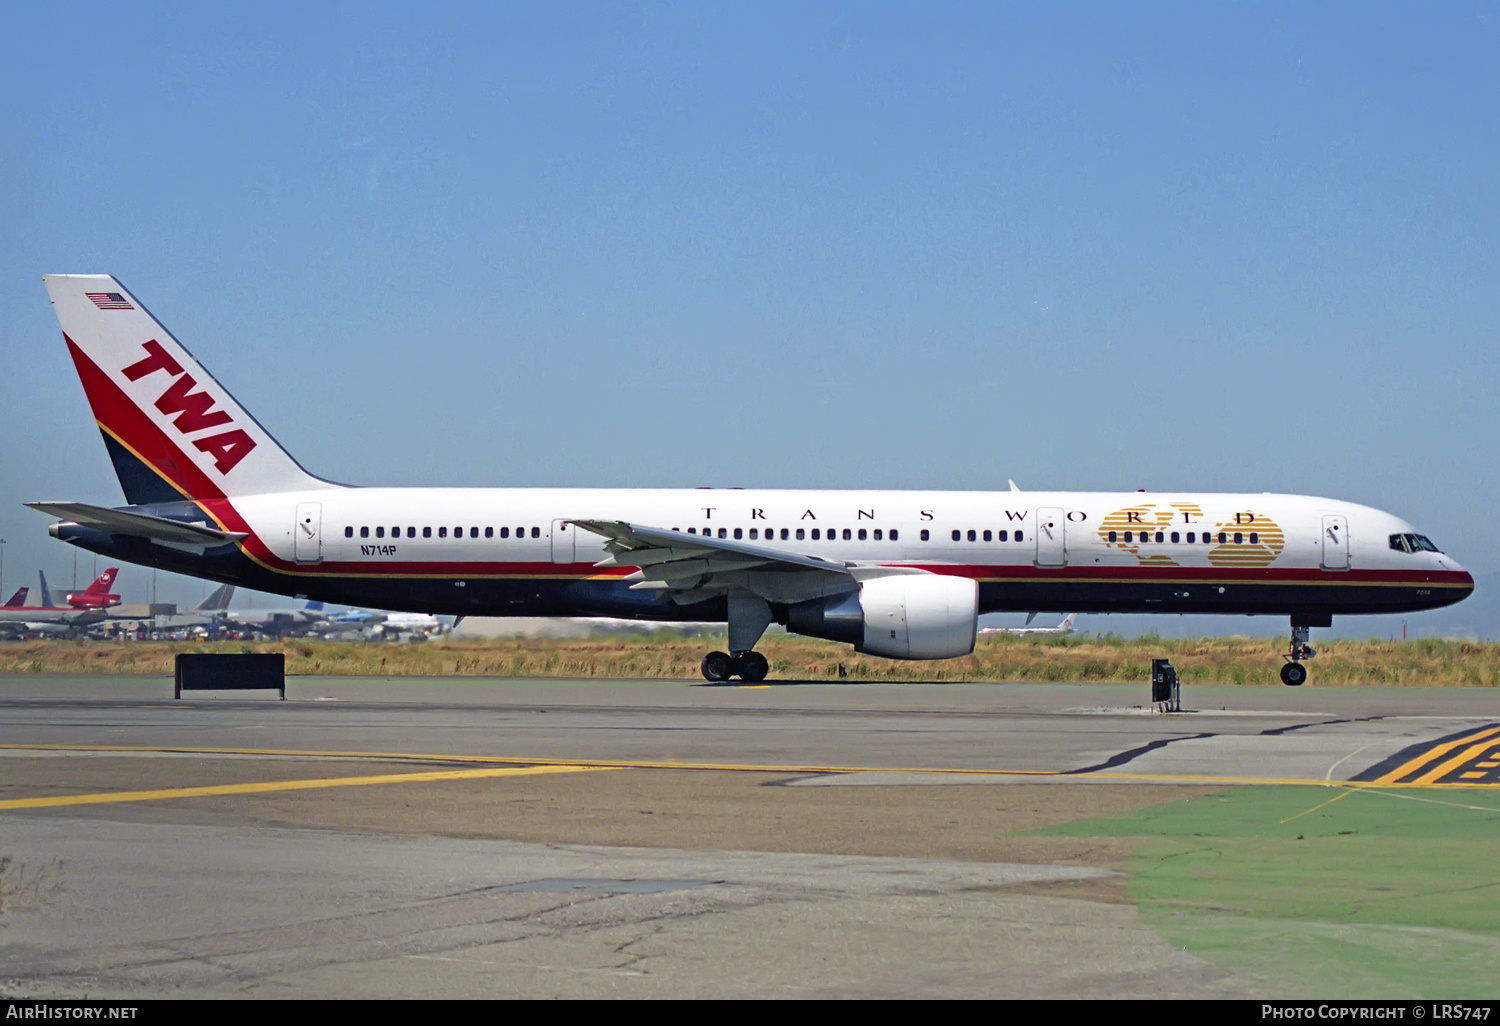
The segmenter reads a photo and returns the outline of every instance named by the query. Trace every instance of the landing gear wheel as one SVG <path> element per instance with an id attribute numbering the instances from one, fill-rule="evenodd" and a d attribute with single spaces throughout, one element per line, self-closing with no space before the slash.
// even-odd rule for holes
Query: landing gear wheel
<path id="1" fill-rule="evenodd" d="M 1287 662 L 1280 671 L 1280 678 L 1283 684 L 1292 687 L 1302 686 L 1307 678 L 1307 670 L 1301 663 L 1293 662 Z"/>
<path id="2" fill-rule="evenodd" d="M 761 654 L 756 652 L 749 652 L 739 658 L 738 673 L 742 680 L 748 683 L 757 683 L 764 680 L 769 670 L 768 660 Z"/>
<path id="3" fill-rule="evenodd" d="M 701 670 L 705 679 L 712 682 L 722 682 L 728 680 L 733 674 L 735 670 L 734 662 L 728 654 L 720 652 L 712 652 L 704 657 L 701 666 Z"/>

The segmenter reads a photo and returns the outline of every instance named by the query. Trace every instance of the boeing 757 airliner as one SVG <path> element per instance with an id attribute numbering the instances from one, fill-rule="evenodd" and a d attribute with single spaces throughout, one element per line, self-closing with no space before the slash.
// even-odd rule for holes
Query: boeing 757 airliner
<path id="1" fill-rule="evenodd" d="M 43 279 L 126 499 L 123 508 L 55 501 L 29 504 L 58 518 L 50 534 L 97 554 L 247 588 L 359 606 L 457 616 L 595 616 L 727 623 L 729 651 L 708 653 L 701 668 L 708 680 L 764 680 L 769 664 L 754 648 L 773 621 L 801 634 L 849 643 L 862 652 L 895 659 L 950 659 L 973 651 L 979 614 L 996 611 L 1272 614 L 1290 618 L 1292 643 L 1280 676 L 1288 686 L 1304 683 L 1310 628 L 1330 626 L 1334 614 L 1393 613 L 1447 606 L 1472 592 L 1472 576 L 1411 525 L 1381 510 L 1331 499 L 1271 494 L 860 491 L 369 488 L 334 484 L 307 473 L 118 280 L 104 275 L 52 275 Z"/>

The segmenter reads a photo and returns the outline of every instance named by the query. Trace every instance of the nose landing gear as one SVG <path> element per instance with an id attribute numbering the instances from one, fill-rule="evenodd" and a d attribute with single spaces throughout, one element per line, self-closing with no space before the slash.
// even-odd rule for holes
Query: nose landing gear
<path id="1" fill-rule="evenodd" d="M 1283 684 L 1294 687 L 1302 685 L 1307 680 L 1308 672 L 1302 663 L 1315 657 L 1317 653 L 1308 643 L 1310 638 L 1310 631 L 1313 626 L 1331 627 L 1331 616 L 1318 617 L 1300 616 L 1292 616 L 1290 650 L 1284 657 L 1287 661 L 1280 671 L 1280 678 Z"/>

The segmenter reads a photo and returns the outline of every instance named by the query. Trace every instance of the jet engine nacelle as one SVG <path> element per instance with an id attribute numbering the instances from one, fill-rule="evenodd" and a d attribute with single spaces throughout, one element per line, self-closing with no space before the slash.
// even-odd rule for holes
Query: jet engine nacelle
<path id="1" fill-rule="evenodd" d="M 896 659 L 941 659 L 967 655 L 974 650 L 977 631 L 978 585 L 970 579 L 925 573 L 892 575 L 863 581 L 858 591 L 841 596 L 790 605 L 787 626 L 791 632 L 850 643 L 860 652 Z"/>

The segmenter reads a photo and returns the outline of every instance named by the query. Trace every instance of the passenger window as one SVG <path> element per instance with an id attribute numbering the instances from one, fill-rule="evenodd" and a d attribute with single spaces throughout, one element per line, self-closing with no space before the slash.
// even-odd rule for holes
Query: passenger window
<path id="1" fill-rule="evenodd" d="M 928 529 L 921 529 L 919 537 L 921 541 L 930 541 L 930 533 Z"/>
<path id="2" fill-rule="evenodd" d="M 987 529 L 982 532 L 982 540 L 985 542 L 990 542 L 992 539 L 992 530 Z"/>
<path id="3" fill-rule="evenodd" d="M 503 539 L 509 539 L 510 529 L 507 527 L 501 527 L 500 530 L 500 537 Z"/>
<path id="4" fill-rule="evenodd" d="M 817 528 L 812 528 L 810 534 L 811 540 L 815 541 L 820 540 L 820 530 Z"/>
<path id="5" fill-rule="evenodd" d="M 804 529 L 798 528 L 796 531 L 796 540 L 804 540 Z"/>
<path id="6" fill-rule="evenodd" d="M 525 527 L 517 527 L 515 530 L 515 537 L 518 539 L 522 539 L 525 537 L 526 531 Z"/>
<path id="7" fill-rule="evenodd" d="M 366 526 L 362 526 L 360 529 L 360 538 L 369 538 L 369 528 Z"/>
<path id="8" fill-rule="evenodd" d="M 689 527 L 686 532 L 692 535 L 697 535 L 696 527 Z"/>
<path id="9" fill-rule="evenodd" d="M 479 538 L 479 527 L 471 527 L 469 535 L 472 538 Z"/>
<path id="10" fill-rule="evenodd" d="M 1249 539 L 1251 544 L 1259 544 L 1258 539 L 1258 532 L 1250 532 Z"/>
<path id="11" fill-rule="evenodd" d="M 353 538 L 353 526 L 346 526 L 345 531 L 345 538 Z"/>
<path id="12" fill-rule="evenodd" d="M 1023 532 L 1018 529 L 1015 533 L 1015 541 L 1019 543 L 1023 541 Z"/>
<path id="13" fill-rule="evenodd" d="M 898 529 L 891 529 L 889 535 L 889 540 L 894 541 L 898 540 Z M 878 538 L 878 532 L 877 535 Z"/>
<path id="14" fill-rule="evenodd" d="M 1240 532 L 1234 532 L 1234 544 L 1242 544 L 1243 540 L 1243 534 Z"/>
<path id="15" fill-rule="evenodd" d="M 408 538 L 416 538 L 416 527 L 409 527 L 406 529 Z"/>
<path id="16" fill-rule="evenodd" d="M 447 529 L 446 525 L 438 528 L 438 534 L 439 538 L 447 538 Z"/>
<path id="17" fill-rule="evenodd" d="M 780 531 L 780 540 L 788 540 L 789 534 L 789 530 L 786 528 L 782 528 Z"/>
<path id="18" fill-rule="evenodd" d="M 971 529 L 967 531 L 967 541 L 973 542 L 977 540 L 977 534 L 975 530 Z"/>
<path id="19" fill-rule="evenodd" d="M 867 540 L 867 533 L 866 529 L 859 529 L 857 535 L 859 541 Z"/>
<path id="20" fill-rule="evenodd" d="M 1155 541 L 1158 543 L 1162 543 L 1164 540 L 1164 533 L 1160 531 L 1155 533 Z"/>
<path id="21" fill-rule="evenodd" d="M 883 540 L 882 535 L 882 529 L 874 529 L 873 534 L 873 539 L 878 541 Z"/>
<path id="22" fill-rule="evenodd" d="M 749 536 L 750 540 L 757 540 L 758 536 L 758 528 L 750 528 L 749 531 Z"/>
<path id="23" fill-rule="evenodd" d="M 1008 541 L 1008 530 L 1002 530 L 998 532 L 998 539 L 1000 542 L 1004 542 Z M 1113 540 L 1113 535 L 1110 539 Z"/>
<path id="24" fill-rule="evenodd" d="M 1117 543 L 1117 531 L 1109 531 L 1108 534 L 1107 539 L 1109 543 Z"/>
<path id="25" fill-rule="evenodd" d="M 464 533 L 464 529 L 460 526 L 453 529 L 453 538 L 462 538 Z"/>
<path id="26" fill-rule="evenodd" d="M 531 538 L 540 538 L 540 531 L 538 527 L 531 527 Z"/>
<path id="27" fill-rule="evenodd" d="M 727 529 L 723 528 L 718 528 L 718 538 L 723 539 L 727 539 Z"/>
<path id="28" fill-rule="evenodd" d="M 961 540 L 962 535 L 960 530 L 954 529 L 951 534 L 952 540 L 956 542 Z"/>
<path id="29" fill-rule="evenodd" d="M 851 540 L 851 530 L 847 528 L 842 529 L 842 536 L 843 540 Z"/>
<path id="30" fill-rule="evenodd" d="M 487 538 L 494 538 L 494 531 L 493 527 L 488 527 L 488 525 L 485 529 L 485 534 L 483 535 Z"/>
<path id="31" fill-rule="evenodd" d="M 1124 543 L 1133 543 L 1133 531 L 1125 531 L 1124 534 Z"/>
<path id="32" fill-rule="evenodd" d="M 375 534 L 376 538 L 384 538 L 384 526 L 377 526 L 375 530 Z"/>
<path id="33" fill-rule="evenodd" d="M 393 527 L 391 530 L 391 538 L 397 538 L 401 537 L 401 527 Z"/>
<path id="34" fill-rule="evenodd" d="M 1220 532 L 1218 536 L 1219 544 L 1227 544 L 1227 532 Z"/>
<path id="35" fill-rule="evenodd" d="M 743 530 L 738 527 L 734 529 L 733 536 L 735 540 L 741 540 L 743 537 Z"/>
<path id="36" fill-rule="evenodd" d="M 429 526 L 422 528 L 422 538 L 432 538 L 432 528 Z"/>

